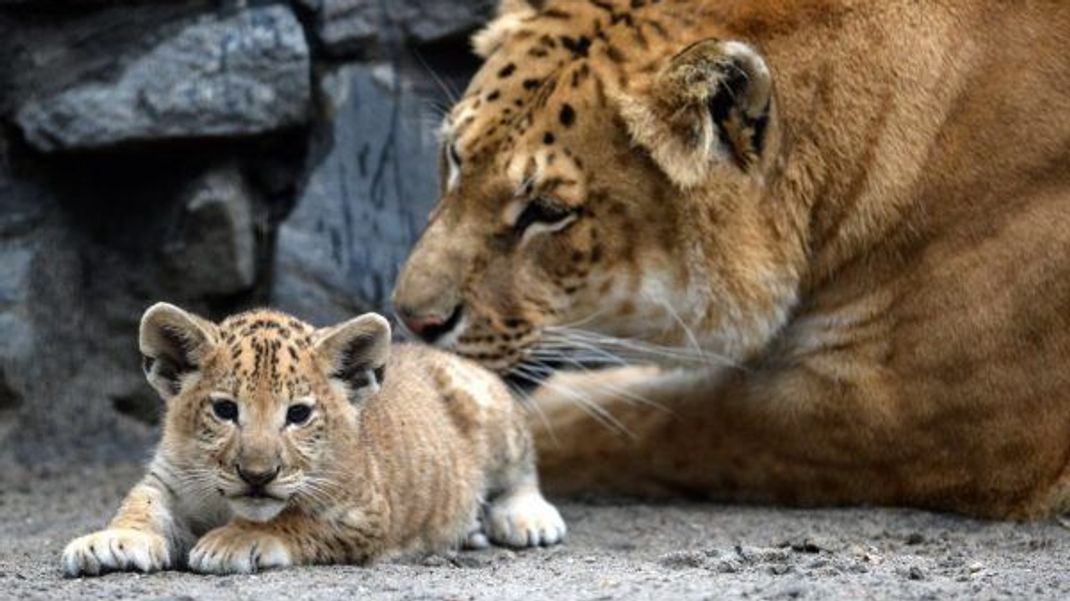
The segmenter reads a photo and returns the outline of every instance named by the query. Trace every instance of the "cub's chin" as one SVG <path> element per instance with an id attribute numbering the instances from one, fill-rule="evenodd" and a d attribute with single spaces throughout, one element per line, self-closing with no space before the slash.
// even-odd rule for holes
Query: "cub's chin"
<path id="1" fill-rule="evenodd" d="M 229 505 L 234 514 L 246 520 L 253 522 L 266 522 L 277 516 L 287 505 L 286 500 L 268 497 L 259 497 L 242 496 L 229 498 Z"/>

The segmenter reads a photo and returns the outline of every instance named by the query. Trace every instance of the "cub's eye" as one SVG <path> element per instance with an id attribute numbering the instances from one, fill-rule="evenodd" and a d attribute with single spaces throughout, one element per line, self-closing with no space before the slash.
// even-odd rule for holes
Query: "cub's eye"
<path id="1" fill-rule="evenodd" d="M 238 406 L 234 401 L 228 400 L 217 400 L 213 402 L 212 407 L 214 414 L 220 419 L 226 421 L 237 421 L 238 413 Z"/>
<path id="2" fill-rule="evenodd" d="M 534 225 L 540 225 L 542 231 L 558 231 L 576 219 L 578 215 L 576 210 L 568 208 L 550 200 L 539 198 L 529 203 L 518 216 L 514 228 L 517 233 L 524 234 Z"/>
<path id="3" fill-rule="evenodd" d="M 312 407 L 309 404 L 299 403 L 290 406 L 287 411 L 286 418 L 287 423 L 298 425 L 305 423 L 311 415 L 312 411 Z"/>

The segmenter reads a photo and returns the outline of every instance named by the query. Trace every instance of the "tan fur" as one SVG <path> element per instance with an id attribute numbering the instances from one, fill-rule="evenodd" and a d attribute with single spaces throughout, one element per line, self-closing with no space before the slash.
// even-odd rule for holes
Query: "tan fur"
<path id="1" fill-rule="evenodd" d="M 557 543 L 565 529 L 558 514 L 539 494 L 534 471 L 534 453 L 522 413 L 498 378 L 472 363 L 428 348 L 403 345 L 389 348 L 389 328 L 379 316 L 366 316 L 320 331 L 286 315 L 264 310 L 242 314 L 216 325 L 167 305 L 158 305 L 147 311 L 140 339 L 150 380 L 167 399 L 162 440 L 144 480 L 131 491 L 108 529 L 73 541 L 63 555 L 68 575 L 95 574 L 112 570 L 148 571 L 186 565 L 204 573 L 250 572 L 294 564 L 368 561 L 401 553 L 443 550 L 486 537 L 504 544 L 522 546 Z M 252 499 L 239 470 L 246 474 L 276 470 L 277 477 Z M 220 418 L 212 405 L 221 399 L 238 405 L 237 421 Z M 287 421 L 288 409 L 300 403 L 312 406 L 311 416 L 302 423 Z M 381 388 L 358 368 L 378 369 L 386 364 Z"/>
<path id="2" fill-rule="evenodd" d="M 458 305 L 464 318 L 442 345 L 515 377 L 568 342 L 567 323 L 603 335 L 703 351 L 711 367 L 600 380 L 570 376 L 542 390 L 552 432 L 538 432 L 544 478 L 558 490 L 606 490 L 640 494 L 689 493 L 707 497 L 814 504 L 908 504 L 992 516 L 1037 516 L 1070 508 L 1070 140 L 1070 6 L 1063 2 L 791 0 L 684 0 L 656 2 L 553 0 L 508 27 L 446 123 L 446 138 L 462 158 L 460 171 L 399 278 L 395 299 L 403 315 L 447 315 Z M 559 231 L 520 236 L 510 219 L 523 206 L 546 201 L 573 210 L 577 218 Z M 584 398 L 620 420 L 630 437 L 599 426 L 582 412 L 575 398 Z"/>
<path id="3" fill-rule="evenodd" d="M 525 19 L 533 17 L 537 11 L 525 0 L 503 0 L 498 12 L 498 18 L 488 27 L 473 36 L 472 43 L 473 51 L 480 57 L 487 57 L 500 47 L 507 39 L 521 27 Z"/>

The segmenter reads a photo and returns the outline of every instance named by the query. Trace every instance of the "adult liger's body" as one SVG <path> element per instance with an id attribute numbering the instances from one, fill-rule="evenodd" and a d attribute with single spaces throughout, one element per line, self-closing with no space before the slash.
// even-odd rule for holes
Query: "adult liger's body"
<path id="1" fill-rule="evenodd" d="M 496 20 L 474 40 L 486 63 L 444 124 L 443 199 L 399 279 L 395 300 L 401 315 L 421 337 L 524 378 L 544 360 L 568 363 L 567 344 L 588 358 L 612 345 L 631 350 L 654 343 L 679 349 L 659 353 L 668 363 L 702 348 L 707 364 L 686 370 L 561 377 L 543 392 L 548 420 L 539 454 L 545 483 L 559 490 L 606 490 L 645 494 L 683 491 L 720 498 L 815 504 L 866 503 L 916 505 L 998 517 L 1035 516 L 1067 509 L 1070 499 L 1070 103 L 1070 3 L 1053 1 L 684 1 L 505 1 Z M 578 399 L 595 403 L 631 433 L 626 437 L 587 418 Z"/>

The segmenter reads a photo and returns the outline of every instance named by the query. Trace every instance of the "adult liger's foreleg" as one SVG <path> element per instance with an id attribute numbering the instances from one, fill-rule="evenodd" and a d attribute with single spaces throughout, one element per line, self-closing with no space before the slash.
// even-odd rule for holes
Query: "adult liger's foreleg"
<path id="1" fill-rule="evenodd" d="M 191 536 L 174 514 L 175 499 L 169 487 L 155 473 L 151 472 L 128 493 L 119 510 L 106 529 L 76 539 L 69 543 L 63 552 L 62 561 L 64 572 L 69 576 L 96 575 L 112 571 L 132 571 L 151 572 L 181 565 L 183 552 L 191 542 Z"/>
<path id="2" fill-rule="evenodd" d="M 541 478 L 546 489 L 556 493 L 596 492 L 646 496 L 684 495 L 715 499 L 826 505 L 867 503 L 924 506 L 993 517 L 1038 515 L 1049 509 L 1046 494 L 1065 462 L 1055 441 L 1042 438 L 1044 417 L 996 403 L 981 406 L 968 398 L 905 393 L 907 384 L 861 386 L 849 379 L 836 381 L 814 370 L 795 369 L 767 373 L 739 372 L 700 375 L 658 374 L 642 370 L 599 375 L 560 377 L 535 396 L 546 419 L 533 419 Z"/>

